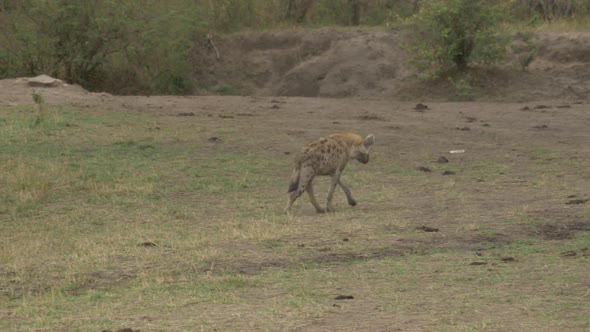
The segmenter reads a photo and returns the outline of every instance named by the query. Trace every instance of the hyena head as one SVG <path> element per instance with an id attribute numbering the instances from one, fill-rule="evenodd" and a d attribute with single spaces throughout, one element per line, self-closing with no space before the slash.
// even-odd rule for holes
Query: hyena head
<path id="1" fill-rule="evenodd" d="M 373 134 L 369 134 L 367 137 L 362 140 L 362 142 L 353 145 L 351 153 L 351 159 L 355 159 L 364 164 L 368 163 L 369 159 L 369 154 L 370 148 L 375 144 L 375 138 Z"/>

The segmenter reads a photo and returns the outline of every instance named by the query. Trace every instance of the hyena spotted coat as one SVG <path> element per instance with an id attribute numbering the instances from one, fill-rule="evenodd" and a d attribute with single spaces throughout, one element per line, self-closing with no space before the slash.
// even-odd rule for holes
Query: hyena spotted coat
<path id="1" fill-rule="evenodd" d="M 349 159 L 355 159 L 365 164 L 369 161 L 369 150 L 374 144 L 375 140 L 374 135 L 371 134 L 364 138 L 352 132 L 340 132 L 319 139 L 303 147 L 294 160 L 294 167 L 288 192 L 289 199 L 285 212 L 289 212 L 294 201 L 306 191 L 308 193 L 310 201 L 318 213 L 322 213 L 326 211 L 318 205 L 314 195 L 312 182 L 315 176 L 322 175 L 327 175 L 331 176 L 331 181 L 327 199 L 326 210 L 330 212 L 334 211 L 332 204 L 332 199 L 336 185 L 340 186 L 346 195 L 349 206 L 355 206 L 356 202 L 352 197 L 350 189 L 344 184 L 340 178 L 342 172 L 347 164 Z"/>

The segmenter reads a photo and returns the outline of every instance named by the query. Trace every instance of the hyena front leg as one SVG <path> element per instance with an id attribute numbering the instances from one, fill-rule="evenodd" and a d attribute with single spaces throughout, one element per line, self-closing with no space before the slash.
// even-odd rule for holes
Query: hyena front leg
<path id="1" fill-rule="evenodd" d="M 335 211 L 332 205 L 332 200 L 336 185 L 338 184 L 341 173 L 340 171 L 336 171 L 332 176 L 329 191 L 327 197 L 327 203 L 326 210 L 329 212 L 333 212 Z"/>
<path id="2" fill-rule="evenodd" d="M 338 183 L 343 190 L 346 195 L 348 203 L 351 206 L 355 206 L 357 203 L 352 196 L 351 192 L 348 186 L 340 179 L 339 179 Z"/>
<path id="3" fill-rule="evenodd" d="M 316 209 L 317 213 L 324 213 L 325 211 L 324 209 L 320 207 L 321 206 L 317 203 L 313 190 L 313 183 L 309 183 L 309 185 L 307 189 L 307 192 L 311 203 L 314 207 Z"/>

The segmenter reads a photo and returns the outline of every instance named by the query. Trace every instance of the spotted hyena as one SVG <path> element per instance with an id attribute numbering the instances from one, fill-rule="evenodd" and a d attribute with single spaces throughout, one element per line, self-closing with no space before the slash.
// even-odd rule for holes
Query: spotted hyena
<path id="1" fill-rule="evenodd" d="M 369 150 L 374 144 L 375 140 L 374 135 L 371 134 L 364 138 L 352 132 L 340 132 L 319 139 L 303 147 L 294 160 L 294 167 L 291 178 L 291 182 L 288 190 L 289 198 L 285 212 L 288 213 L 293 203 L 303 192 L 307 191 L 311 203 L 315 208 L 318 213 L 323 213 L 325 210 L 319 206 L 314 196 L 312 182 L 315 176 L 320 175 L 331 175 L 331 182 L 327 198 L 327 203 L 326 210 L 330 212 L 334 211 L 332 204 L 332 200 L 335 188 L 338 183 L 346 195 L 349 206 L 355 206 L 356 202 L 353 198 L 350 190 L 342 181 L 340 177 L 349 159 L 355 159 L 365 164 L 369 161 Z"/>

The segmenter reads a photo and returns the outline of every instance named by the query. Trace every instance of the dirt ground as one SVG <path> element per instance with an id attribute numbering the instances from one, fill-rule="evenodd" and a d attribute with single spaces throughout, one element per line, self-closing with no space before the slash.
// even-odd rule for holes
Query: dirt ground
<path id="1" fill-rule="evenodd" d="M 141 96 L 114 96 L 102 93 L 89 93 L 78 87 L 39 88 L 48 103 L 68 103 L 89 111 L 150 113 L 165 118 L 170 124 L 191 122 L 205 127 L 210 140 L 194 144 L 222 144 L 225 151 L 244 151 L 284 161 L 284 190 L 287 185 L 293 155 L 302 144 L 341 129 L 376 135 L 376 144 L 370 164 L 352 167 L 359 175 L 352 190 L 360 204 L 353 209 L 368 219 L 365 227 L 354 229 L 329 242 L 320 234 L 326 219 L 319 220 L 306 198 L 302 197 L 293 211 L 304 234 L 281 239 L 284 244 L 307 249 L 296 259 L 310 263 L 331 264 L 336 274 L 342 269 L 337 263 L 352 260 L 401 256 L 433 248 L 461 249 L 474 254 L 473 262 L 477 263 L 490 244 L 511 242 L 531 237 L 564 244 L 579 232 L 590 231 L 590 100 L 590 34 L 546 34 L 535 37 L 540 46 L 537 58 L 525 72 L 518 70 L 516 55 L 499 70 L 489 72 L 481 81 L 479 102 L 452 102 L 453 94 L 444 83 L 420 84 L 404 62 L 407 58 L 394 35 L 380 31 L 323 29 L 318 31 L 270 32 L 257 35 L 238 35 L 217 40 L 222 60 L 218 60 L 209 52 L 195 68 L 195 77 L 201 80 L 203 86 L 229 87 L 249 96 L 193 96 L 189 97 Z M 394 314 L 376 310 L 361 282 L 352 301 L 335 303 L 336 310 L 331 314 L 293 326 L 276 326 L 277 330 L 321 331 L 332 330 L 384 331 L 397 330 L 438 330 L 442 318 L 438 317 L 434 305 L 424 298 L 424 312 Z M 215 262 L 217 268 L 249 275 L 292 265 L 293 261 L 284 257 L 236 248 L 244 254 L 239 261 L 229 258 Z M 0 105 L 31 104 L 31 89 L 23 79 L 0 81 Z M 490 313 L 505 316 L 506 331 L 540 327 L 521 309 L 508 305 L 489 306 Z M 416 228 L 433 234 L 429 237 L 393 236 L 374 237 L 375 233 L 394 234 Z M 285 202 L 283 192 L 274 192 L 272 206 L 281 210 Z M 342 241 L 362 242 L 365 249 L 349 251 L 341 245 Z M 228 128 L 248 138 L 242 141 L 223 136 L 223 130 Z M 570 284 L 572 291 L 581 295 L 588 288 L 587 284 Z M 588 264 L 586 252 L 577 252 L 579 266 Z M 339 192 L 335 208 L 349 210 Z M 222 319 L 223 315 L 204 309 L 210 316 Z M 535 291 L 514 286 L 514 293 Z M 385 220 L 392 209 L 395 220 Z M 318 197 L 326 190 L 316 187 Z M 396 197 L 389 202 L 382 197 Z M 395 176 L 409 172 L 412 176 Z"/>

